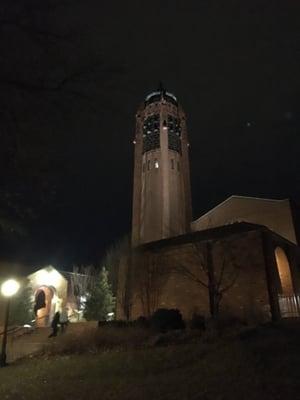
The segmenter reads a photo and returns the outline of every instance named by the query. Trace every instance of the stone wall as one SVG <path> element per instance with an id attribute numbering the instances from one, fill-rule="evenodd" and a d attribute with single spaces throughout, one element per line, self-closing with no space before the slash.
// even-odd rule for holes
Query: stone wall
<path id="1" fill-rule="evenodd" d="M 142 315 L 147 316 L 158 308 L 178 308 L 187 320 L 195 312 L 208 317 L 210 314 L 208 288 L 204 286 L 208 283 L 207 275 L 203 270 L 206 264 L 205 243 L 189 243 L 180 245 L 163 247 L 158 250 L 136 253 L 130 262 L 121 268 L 119 279 L 119 286 L 123 291 L 124 297 L 124 285 L 127 281 L 127 289 L 130 293 L 130 318 L 135 319 Z M 220 306 L 220 314 L 234 316 L 246 320 L 253 319 L 263 321 L 270 319 L 269 297 L 267 284 L 265 262 L 260 231 L 252 231 L 245 233 L 231 236 L 226 239 L 211 242 L 215 274 L 217 281 L 222 275 L 220 289 L 229 288 L 224 291 Z M 117 318 L 124 318 L 120 305 L 117 310 Z M 118 296 L 119 304 L 121 290 L 120 288 Z"/>

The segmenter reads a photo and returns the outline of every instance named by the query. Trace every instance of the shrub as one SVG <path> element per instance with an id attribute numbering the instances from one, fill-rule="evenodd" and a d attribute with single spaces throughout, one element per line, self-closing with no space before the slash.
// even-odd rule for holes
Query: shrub
<path id="1" fill-rule="evenodd" d="M 143 316 L 138 317 L 134 322 L 134 325 L 140 327 L 145 328 L 149 328 L 150 326 L 150 321 L 145 317 Z"/>
<path id="2" fill-rule="evenodd" d="M 159 310 L 155 311 L 150 320 L 150 324 L 152 328 L 156 331 L 161 332 L 165 332 L 169 330 L 185 329 L 185 325 L 180 312 L 178 309 L 157 309 Z"/>
<path id="3" fill-rule="evenodd" d="M 148 330 L 136 327 L 127 327 L 123 329 L 119 327 L 106 325 L 108 326 L 103 326 L 99 329 L 90 327 L 83 328 L 79 330 L 75 329 L 69 330 L 64 335 L 58 336 L 56 340 L 47 344 L 42 353 L 47 355 L 83 353 L 96 353 L 101 351 L 116 350 L 124 350 L 144 347 L 148 342 L 150 334 Z"/>
<path id="4" fill-rule="evenodd" d="M 112 320 L 110 321 L 98 321 L 98 327 L 110 327 L 121 328 L 125 328 L 133 326 L 133 321 L 121 320 Z"/>
<path id="5" fill-rule="evenodd" d="M 98 321 L 98 327 L 114 327 L 119 328 L 138 327 L 145 328 L 145 329 L 150 327 L 150 323 L 148 319 L 145 317 L 141 316 L 135 320 L 122 320 L 102 321 Z"/>
<path id="6" fill-rule="evenodd" d="M 194 313 L 190 322 L 190 328 L 192 329 L 205 330 L 205 317 L 202 315 L 195 313 Z"/>

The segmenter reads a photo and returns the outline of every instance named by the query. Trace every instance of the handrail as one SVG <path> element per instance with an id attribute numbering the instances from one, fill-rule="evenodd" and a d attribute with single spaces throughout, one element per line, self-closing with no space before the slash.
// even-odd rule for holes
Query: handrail
<path id="1" fill-rule="evenodd" d="M 13 326 L 12 328 L 8 328 L 7 333 L 10 334 L 14 332 L 14 331 L 18 332 L 16 331 L 23 329 L 26 324 L 26 323 L 21 326 Z M 45 318 L 46 317 L 41 317 L 34 319 L 30 321 L 31 322 L 27 324 L 33 323 L 37 321 L 38 320 Z M 4 334 L 4 331 L 2 331 L 1 333 L 0 331 L 0 336 Z"/>

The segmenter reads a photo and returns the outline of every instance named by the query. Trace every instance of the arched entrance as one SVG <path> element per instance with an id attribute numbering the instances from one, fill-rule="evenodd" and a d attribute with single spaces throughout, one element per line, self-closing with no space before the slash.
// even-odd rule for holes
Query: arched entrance
<path id="1" fill-rule="evenodd" d="M 34 309 L 36 324 L 37 327 L 44 327 L 49 325 L 55 311 L 55 289 L 47 286 L 42 286 L 36 290 L 35 295 L 35 302 Z"/>
<path id="2" fill-rule="evenodd" d="M 284 295 L 288 296 L 294 294 L 292 278 L 290 270 L 289 262 L 287 258 L 286 254 L 282 248 L 278 246 L 275 250 L 275 254 L 278 272 L 279 274 L 281 286 L 281 294 Z"/>
<path id="3" fill-rule="evenodd" d="M 278 272 L 280 280 L 279 301 L 280 310 L 282 318 L 295 317 L 299 317 L 299 298 L 295 295 L 294 290 L 292 277 L 289 262 L 285 252 L 280 246 L 275 249 L 275 255 L 277 267 Z"/>

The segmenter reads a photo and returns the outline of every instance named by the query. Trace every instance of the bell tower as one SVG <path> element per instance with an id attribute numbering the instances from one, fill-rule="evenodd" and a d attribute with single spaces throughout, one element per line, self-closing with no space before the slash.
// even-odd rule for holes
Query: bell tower
<path id="1" fill-rule="evenodd" d="M 158 90 L 149 94 L 140 107 L 136 115 L 136 128 L 134 142 L 135 148 L 133 201 L 132 236 L 132 245 L 136 246 L 140 244 L 183 234 L 189 231 L 192 217 L 189 166 L 188 145 L 185 115 L 175 96 L 161 86 Z"/>

